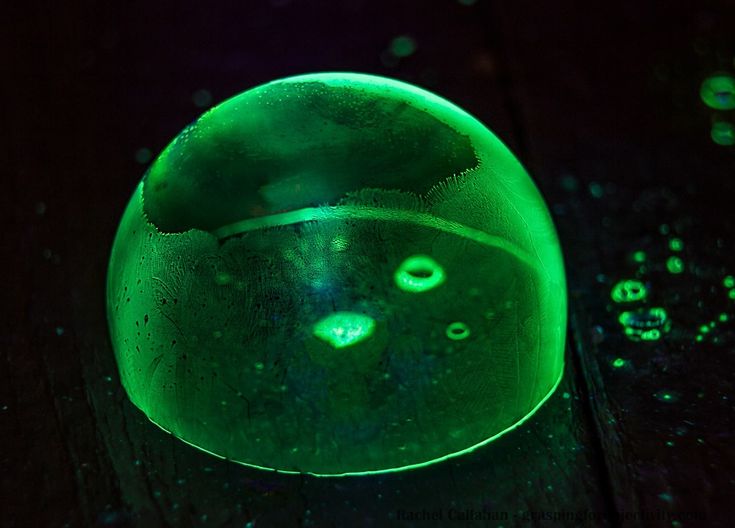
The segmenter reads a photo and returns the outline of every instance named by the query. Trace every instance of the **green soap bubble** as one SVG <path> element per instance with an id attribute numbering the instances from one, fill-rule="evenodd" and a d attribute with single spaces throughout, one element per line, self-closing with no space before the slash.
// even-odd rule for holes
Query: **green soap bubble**
<path id="1" fill-rule="evenodd" d="M 723 286 L 728 289 L 733 288 L 735 287 L 735 278 L 731 275 L 727 275 L 723 280 Z"/>
<path id="2" fill-rule="evenodd" d="M 635 280 L 624 280 L 617 283 L 613 288 L 611 292 L 611 296 L 612 300 L 619 303 L 623 303 L 641 301 L 645 300 L 648 292 L 646 286 L 641 281 Z"/>
<path id="3" fill-rule="evenodd" d="M 620 368 L 624 366 L 626 362 L 625 361 L 624 359 L 620 358 L 616 358 L 612 363 L 613 367 L 618 368 Z"/>
<path id="4" fill-rule="evenodd" d="M 716 144 L 724 146 L 730 146 L 735 145 L 735 126 L 731 123 L 723 121 L 717 121 L 712 124 L 711 133 L 711 138 Z"/>
<path id="5" fill-rule="evenodd" d="M 682 251 L 684 245 L 682 240 L 678 238 L 672 238 L 669 242 L 669 247 L 671 251 L 675 251 L 677 252 Z"/>
<path id="6" fill-rule="evenodd" d="M 700 90 L 700 95 L 703 102 L 711 108 L 718 110 L 728 110 L 735 109 L 735 77 L 728 74 L 717 74 L 709 77 L 703 81 Z"/>
<path id="7" fill-rule="evenodd" d="M 443 98 L 415 86 L 382 77 L 349 73 L 319 73 L 286 78 L 255 87 L 210 109 L 180 133 L 151 164 L 125 210 L 113 246 L 108 272 L 107 307 L 111 338 L 123 386 L 133 403 L 157 425 L 181 440 L 211 454 L 257 468 L 327 476 L 371 474 L 421 467 L 475 450 L 521 424 L 552 394 L 562 376 L 567 306 L 565 276 L 559 243 L 548 209 L 530 177 L 505 145 L 477 119 Z M 468 337 L 447 345 L 447 321 L 462 321 L 448 339 Z"/>

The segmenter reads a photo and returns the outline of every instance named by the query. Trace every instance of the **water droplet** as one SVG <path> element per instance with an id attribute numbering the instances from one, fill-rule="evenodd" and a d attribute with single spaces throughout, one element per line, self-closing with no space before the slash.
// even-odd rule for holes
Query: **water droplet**
<path id="1" fill-rule="evenodd" d="M 669 247 L 671 251 L 675 251 L 677 252 L 682 251 L 683 247 L 683 242 L 681 239 L 677 238 L 672 238 L 669 242 Z"/>
<path id="2" fill-rule="evenodd" d="M 703 81 L 700 90 L 700 95 L 703 102 L 711 108 L 718 110 L 730 110 L 735 109 L 735 77 L 727 74 L 718 74 L 709 77 Z"/>
<path id="3" fill-rule="evenodd" d="M 213 99 L 212 95 L 208 90 L 204 89 L 199 89 L 192 94 L 192 101 L 194 105 L 200 108 L 207 107 L 211 105 Z"/>
<path id="4" fill-rule="evenodd" d="M 390 48 L 392 53 L 397 57 L 407 57 L 411 55 L 415 52 L 416 48 L 416 44 L 414 39 L 406 35 L 402 35 L 397 37 L 392 40 Z"/>
<path id="5" fill-rule="evenodd" d="M 645 285 L 641 281 L 635 280 L 622 280 L 615 285 L 611 291 L 611 297 L 613 301 L 620 303 L 627 303 L 631 302 L 642 301 L 646 299 L 648 291 Z"/>
<path id="6" fill-rule="evenodd" d="M 670 256 L 666 262 L 666 266 L 669 272 L 673 274 L 681 274 L 684 270 L 684 264 L 681 258 L 677 256 Z"/>
<path id="7" fill-rule="evenodd" d="M 723 146 L 731 146 L 735 145 L 735 125 L 729 122 L 723 121 L 717 121 L 712 124 L 710 135 L 714 143 Z"/>
<path id="8" fill-rule="evenodd" d="M 647 257 L 646 253 L 643 251 L 637 251 L 632 254 L 632 259 L 633 261 L 638 263 L 642 263 L 646 261 Z"/>
<path id="9" fill-rule="evenodd" d="M 135 153 L 135 160 L 140 164 L 145 164 L 150 161 L 152 157 L 152 153 L 150 149 L 144 147 L 140 147 Z"/>
<path id="10" fill-rule="evenodd" d="M 657 340 L 661 337 L 662 333 L 668 331 L 670 327 L 670 321 L 664 308 L 658 307 L 644 308 L 634 311 L 626 311 L 621 313 L 618 320 L 623 327 L 625 335 L 630 339 L 634 341 L 650 341 Z"/>

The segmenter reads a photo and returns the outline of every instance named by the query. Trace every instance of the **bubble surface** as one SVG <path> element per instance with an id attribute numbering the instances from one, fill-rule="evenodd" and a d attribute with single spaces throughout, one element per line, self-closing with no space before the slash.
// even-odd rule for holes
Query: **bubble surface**
<path id="1" fill-rule="evenodd" d="M 326 476 L 367 474 L 416 468 L 470 452 L 520 425 L 551 395 L 562 375 L 566 322 L 566 286 L 559 243 L 546 205 L 521 164 L 485 126 L 455 105 L 423 89 L 386 78 L 357 74 L 323 73 L 281 79 L 247 91 L 209 110 L 185 129 L 156 157 L 132 196 L 115 237 L 108 274 L 107 307 L 111 338 L 123 384 L 131 400 L 155 423 L 178 438 L 209 453 L 258 468 Z"/>

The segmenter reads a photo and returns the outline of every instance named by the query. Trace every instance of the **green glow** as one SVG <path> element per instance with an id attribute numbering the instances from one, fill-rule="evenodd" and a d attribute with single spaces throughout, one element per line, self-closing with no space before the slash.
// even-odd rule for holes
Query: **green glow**
<path id="1" fill-rule="evenodd" d="M 682 240 L 678 238 L 672 238 L 669 242 L 669 247 L 671 251 L 675 251 L 677 252 L 682 251 L 684 245 Z"/>
<path id="2" fill-rule="evenodd" d="M 446 277 L 444 270 L 434 259 L 426 255 L 415 255 L 406 259 L 397 270 L 394 275 L 394 279 L 397 286 L 404 291 L 417 293 L 427 291 L 435 288 L 440 285 L 445 281 Z"/>
<path id="3" fill-rule="evenodd" d="M 327 342 L 336 348 L 342 348 L 354 345 L 367 338 L 375 331 L 375 322 L 371 317 L 361 314 L 349 312 L 336 312 L 326 317 L 317 323 L 314 327 L 314 334 L 321 339 Z"/>
<path id="4" fill-rule="evenodd" d="M 617 283 L 613 288 L 611 292 L 611 297 L 613 301 L 620 303 L 636 302 L 645 300 L 647 296 L 647 288 L 641 281 L 635 280 L 624 280 Z"/>
<path id="5" fill-rule="evenodd" d="M 711 137 L 714 143 L 723 146 L 731 146 L 735 145 L 735 125 L 729 122 L 721 121 L 717 121 L 712 124 L 711 131 Z"/>
<path id="6" fill-rule="evenodd" d="M 391 43 L 391 50 L 394 55 L 398 57 L 406 57 L 411 55 L 415 52 L 416 48 L 416 44 L 413 38 L 406 36 L 400 36 L 393 39 Z"/>
<path id="7" fill-rule="evenodd" d="M 724 313 L 721 313 L 719 316 L 719 321 L 722 322 L 726 322 L 730 319 L 729 318 L 728 314 Z"/>
<path id="8" fill-rule="evenodd" d="M 704 339 L 702 335 L 697 335 L 696 337 L 696 341 L 699 342 L 703 341 L 703 339 Z"/>
<path id="9" fill-rule="evenodd" d="M 728 293 L 728 297 L 731 299 L 735 299 L 735 289 L 731 289 Z"/>
<path id="10" fill-rule="evenodd" d="M 521 164 L 483 124 L 448 101 L 415 86 L 384 78 L 350 73 L 328 73 L 292 77 L 259 86 L 210 109 L 182 132 L 153 162 L 129 202 L 115 237 L 108 273 L 107 310 L 112 343 L 123 386 L 132 402 L 154 423 L 186 443 L 212 455 L 255 468 L 325 476 L 362 475 L 418 468 L 469 453 L 517 427 L 535 412 L 558 385 L 562 375 L 567 311 L 566 283 L 558 239 L 545 202 Z M 466 329 L 447 337 L 447 322 L 461 321 Z"/>
<path id="11" fill-rule="evenodd" d="M 632 257 L 633 261 L 638 263 L 642 263 L 646 261 L 647 257 L 646 253 L 643 251 L 637 251 L 633 253 Z"/>
<path id="12" fill-rule="evenodd" d="M 701 325 L 699 328 L 700 333 L 706 334 L 707 333 L 711 330 L 710 329 L 707 325 Z"/>
<path id="13" fill-rule="evenodd" d="M 727 275 L 723 280 L 723 284 L 725 288 L 734 288 L 735 286 L 735 278 L 731 275 Z"/>
<path id="14" fill-rule="evenodd" d="M 684 270 L 684 263 L 680 257 L 676 256 L 670 256 L 666 262 L 666 266 L 669 272 L 673 274 L 681 274 Z"/>
<path id="15" fill-rule="evenodd" d="M 735 77 L 727 74 L 717 74 L 709 77 L 703 81 L 700 90 L 700 95 L 703 102 L 711 108 L 718 110 L 730 110 L 735 109 Z"/>
<path id="16" fill-rule="evenodd" d="M 450 339 L 455 340 L 461 340 L 465 339 L 470 336 L 470 331 L 469 327 L 465 324 L 461 322 L 454 322 L 447 326 L 446 332 L 446 336 Z"/>
<path id="17" fill-rule="evenodd" d="M 626 362 L 625 361 L 624 359 L 620 358 L 616 358 L 612 363 L 613 367 L 618 368 L 620 368 L 624 366 Z"/>
<path id="18" fill-rule="evenodd" d="M 620 314 L 618 319 L 623 328 L 624 333 L 631 341 L 654 341 L 660 339 L 663 333 L 669 331 L 671 323 L 664 308 L 658 307 L 643 308 L 633 311 L 625 311 Z"/>

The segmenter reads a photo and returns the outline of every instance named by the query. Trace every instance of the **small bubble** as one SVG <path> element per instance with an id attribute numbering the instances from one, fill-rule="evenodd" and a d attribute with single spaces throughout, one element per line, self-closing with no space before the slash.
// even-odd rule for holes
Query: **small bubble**
<path id="1" fill-rule="evenodd" d="M 152 157 L 152 153 L 150 149 L 143 147 L 136 150 L 135 155 L 135 160 L 140 164 L 145 164 L 150 161 Z"/>
<path id="2" fill-rule="evenodd" d="M 720 322 L 726 322 L 730 319 L 729 318 L 728 314 L 724 313 L 721 313 L 718 318 Z"/>
<path id="3" fill-rule="evenodd" d="M 731 299 L 735 299 L 735 288 L 733 289 L 731 289 L 728 293 L 728 297 Z"/>
<path id="4" fill-rule="evenodd" d="M 711 108 L 718 110 L 730 110 L 735 109 L 735 77 L 728 74 L 718 74 L 706 78 L 702 83 L 700 90 L 700 96 L 703 102 Z"/>
<path id="5" fill-rule="evenodd" d="M 408 292 L 417 293 L 430 290 L 442 284 L 445 279 L 445 273 L 442 267 L 434 260 L 430 257 L 425 255 L 415 255 L 406 259 L 399 267 L 393 276 L 397 286 L 401 289 Z"/>
<path id="6" fill-rule="evenodd" d="M 204 89 L 199 89 L 192 94 L 192 101 L 196 107 L 200 108 L 204 108 L 210 106 L 213 99 L 212 94 L 208 90 Z"/>
<path id="7" fill-rule="evenodd" d="M 405 35 L 396 37 L 392 40 L 390 48 L 392 53 L 397 57 L 407 57 L 411 55 L 415 52 L 416 48 L 416 44 L 414 39 L 408 36 Z"/>
<path id="8" fill-rule="evenodd" d="M 632 254 L 632 260 L 637 263 L 642 263 L 646 261 L 647 257 L 646 253 L 643 251 L 637 251 Z"/>
<path id="9" fill-rule="evenodd" d="M 734 288 L 735 286 L 735 278 L 731 275 L 727 275 L 723 280 L 723 284 L 725 288 Z"/>
<path id="10" fill-rule="evenodd" d="M 590 193 L 593 197 L 598 199 L 603 197 L 604 193 L 604 189 L 602 185 L 597 182 L 591 182 L 588 187 Z"/>
<path id="11" fill-rule="evenodd" d="M 470 336 L 470 330 L 468 326 L 464 323 L 460 322 L 453 322 L 447 326 L 446 333 L 447 337 L 452 340 L 462 340 Z"/>
<path id="12" fill-rule="evenodd" d="M 661 224 L 659 227 L 659 233 L 663 235 L 668 235 L 670 231 L 670 229 L 668 225 L 666 224 Z"/>
<path id="13" fill-rule="evenodd" d="M 652 341 L 660 339 L 662 332 L 668 331 L 670 327 L 670 322 L 666 310 L 660 307 L 654 307 L 650 308 L 644 308 L 634 311 L 626 311 L 620 314 L 618 319 L 624 330 L 624 334 L 630 339 L 634 341 Z"/>
<path id="14" fill-rule="evenodd" d="M 620 358 L 616 358 L 612 363 L 613 367 L 618 368 L 620 368 L 624 366 L 626 362 L 625 361 L 624 359 Z"/>
<path id="15" fill-rule="evenodd" d="M 670 256 L 666 262 L 666 266 L 669 272 L 673 274 L 681 274 L 684 270 L 684 264 L 681 258 L 677 256 Z"/>
<path id="16" fill-rule="evenodd" d="M 646 299 L 648 291 L 645 285 L 641 281 L 635 280 L 622 280 L 614 286 L 611 292 L 611 297 L 614 302 L 623 303 L 642 301 Z"/>
<path id="17" fill-rule="evenodd" d="M 569 392 L 563 392 L 562 397 L 565 399 L 570 399 L 571 396 Z"/>
<path id="18" fill-rule="evenodd" d="M 55 332 L 57 336 L 62 336 L 65 332 L 65 331 L 64 327 L 60 326 L 58 326 L 55 328 Z"/>
<path id="19" fill-rule="evenodd" d="M 677 252 L 682 251 L 683 247 L 683 242 L 681 239 L 677 238 L 672 238 L 669 242 L 669 247 L 671 251 L 673 251 Z"/>
<path id="20" fill-rule="evenodd" d="M 735 145 L 735 126 L 731 123 L 723 121 L 717 121 L 712 124 L 710 135 L 715 144 L 723 146 L 731 146 Z"/>
<path id="21" fill-rule="evenodd" d="M 263 370 L 264 368 L 264 364 L 261 362 L 256 362 L 254 365 L 255 369 L 258 370 Z"/>

